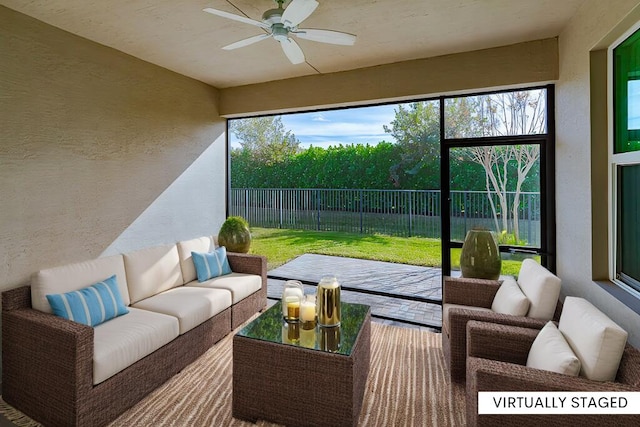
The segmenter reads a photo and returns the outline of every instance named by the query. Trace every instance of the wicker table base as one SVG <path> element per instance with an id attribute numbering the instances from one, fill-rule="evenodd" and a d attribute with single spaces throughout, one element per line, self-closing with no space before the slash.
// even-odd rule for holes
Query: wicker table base
<path id="1" fill-rule="evenodd" d="M 250 338 L 236 335 L 233 340 L 233 417 L 254 422 L 259 419 L 287 425 L 306 426 L 357 426 L 370 364 L 370 311 L 359 332 L 350 355 L 344 355 Z"/>

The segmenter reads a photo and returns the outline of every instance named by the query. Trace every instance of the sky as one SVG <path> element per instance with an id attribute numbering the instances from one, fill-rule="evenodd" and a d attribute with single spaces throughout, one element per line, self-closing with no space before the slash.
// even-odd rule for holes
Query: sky
<path id="1" fill-rule="evenodd" d="M 292 131 L 300 142 L 300 148 L 306 148 L 310 146 L 326 148 L 330 146 L 353 144 L 366 144 L 375 145 L 381 141 L 395 142 L 391 135 L 384 132 L 383 125 L 389 125 L 395 116 L 394 110 L 398 104 L 396 104 L 304 113 L 286 114 L 281 116 L 285 129 Z M 230 133 L 231 147 L 240 147 L 234 134 Z"/>
<path id="2" fill-rule="evenodd" d="M 398 103 L 385 105 L 304 113 L 286 114 L 281 116 L 285 129 L 292 131 L 300 142 L 300 147 L 304 149 L 312 146 L 326 148 L 330 146 L 357 144 L 366 144 L 375 145 L 382 141 L 395 142 L 394 138 L 384 131 L 383 125 L 389 125 L 394 118 Z M 629 82 L 628 124 L 630 129 L 640 129 L 640 80 Z M 230 133 L 231 147 L 240 147 L 234 133 Z"/>

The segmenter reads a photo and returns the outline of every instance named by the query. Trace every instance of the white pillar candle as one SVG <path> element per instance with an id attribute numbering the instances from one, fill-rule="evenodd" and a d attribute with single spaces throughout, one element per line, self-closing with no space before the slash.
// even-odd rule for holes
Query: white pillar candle
<path id="1" fill-rule="evenodd" d="M 315 320 L 316 310 L 315 303 L 313 302 L 307 301 L 303 301 L 301 307 L 300 317 L 303 322 L 308 322 L 313 321 Z"/>

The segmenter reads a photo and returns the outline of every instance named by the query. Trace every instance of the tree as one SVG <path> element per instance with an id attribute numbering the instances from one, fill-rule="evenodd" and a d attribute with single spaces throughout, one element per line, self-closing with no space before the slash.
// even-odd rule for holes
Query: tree
<path id="1" fill-rule="evenodd" d="M 445 99 L 445 137 L 450 138 L 470 138 L 536 134 L 544 132 L 545 126 L 544 90 L 524 90 L 477 96 L 465 96 Z M 512 231 L 516 244 L 519 240 L 518 214 L 521 193 L 531 170 L 537 166 L 540 153 L 538 145 L 520 145 L 516 146 L 484 146 L 455 149 L 461 156 L 450 159 L 459 171 L 465 170 L 464 176 L 451 176 L 464 190 L 479 189 L 472 180 L 475 171 L 464 164 L 464 160 L 470 160 L 485 171 L 484 186 L 493 215 L 497 233 Z M 384 126 L 385 131 L 394 137 L 402 152 L 401 160 L 391 167 L 390 173 L 396 187 L 408 188 L 407 182 L 425 183 L 412 177 L 429 175 L 438 170 L 440 145 L 440 114 L 438 101 L 424 101 L 399 105 L 390 126 Z M 512 199 L 507 196 L 510 191 L 515 193 Z"/>
<path id="2" fill-rule="evenodd" d="M 439 163 L 440 143 L 439 106 L 438 101 L 424 101 L 408 104 L 408 107 L 403 104 L 399 104 L 396 110 L 394 119 L 389 126 L 384 125 L 385 132 L 390 133 L 395 139 L 402 152 L 400 161 L 390 167 L 390 177 L 396 187 L 401 187 L 405 180 L 422 172 L 436 172 L 439 176 Z"/>
<path id="3" fill-rule="evenodd" d="M 484 167 L 486 177 L 485 184 L 497 231 L 509 232 L 508 221 L 511 216 L 513 226 L 512 231 L 515 243 L 519 243 L 519 223 L 518 212 L 523 184 L 532 168 L 538 161 L 540 154 L 539 145 L 518 145 L 516 146 L 493 146 L 473 147 L 468 150 L 468 158 Z M 502 93 L 478 97 L 475 101 L 477 109 L 473 116 L 473 121 L 478 121 L 483 136 L 496 136 L 538 134 L 544 132 L 546 124 L 544 110 L 544 91 L 527 90 Z M 492 194 L 496 195 L 501 206 L 502 228 L 498 223 L 498 215 Z M 512 163 L 515 163 L 516 187 L 509 186 L 509 179 L 512 174 Z M 507 191 L 514 191 L 514 196 L 510 206 L 507 197 Z"/>
<path id="4" fill-rule="evenodd" d="M 284 125 L 280 116 L 267 116 L 263 117 L 251 118 L 235 120 L 230 120 L 229 125 L 230 130 L 238 139 L 243 151 L 248 152 L 254 161 L 261 162 L 267 165 L 271 165 L 283 162 L 286 158 L 299 152 L 299 146 L 300 142 L 290 130 L 285 130 Z"/>

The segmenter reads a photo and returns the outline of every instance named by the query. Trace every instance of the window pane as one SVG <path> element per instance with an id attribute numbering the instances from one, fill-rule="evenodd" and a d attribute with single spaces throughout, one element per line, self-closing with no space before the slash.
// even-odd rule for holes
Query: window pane
<path id="1" fill-rule="evenodd" d="M 500 244 L 541 247 L 540 146 L 534 143 L 526 145 L 492 146 L 483 146 L 456 148 L 450 149 L 451 213 L 451 240 L 463 242 L 467 231 L 477 227 L 494 231 Z"/>
<path id="2" fill-rule="evenodd" d="M 445 99 L 445 138 L 468 138 L 543 134 L 547 132 L 546 125 L 546 89 L 532 89 L 483 95 L 449 98 Z"/>
<path id="3" fill-rule="evenodd" d="M 614 49 L 614 112 L 615 130 L 614 141 L 615 153 L 620 153 L 640 150 L 640 30 L 639 30 Z"/>
<path id="4" fill-rule="evenodd" d="M 618 272 L 620 279 L 637 288 L 640 290 L 640 254 L 640 193 L 638 190 L 640 187 L 640 165 L 619 166 L 619 181 L 618 185 L 619 193 L 619 206 L 618 213 L 619 217 L 618 228 Z"/>

